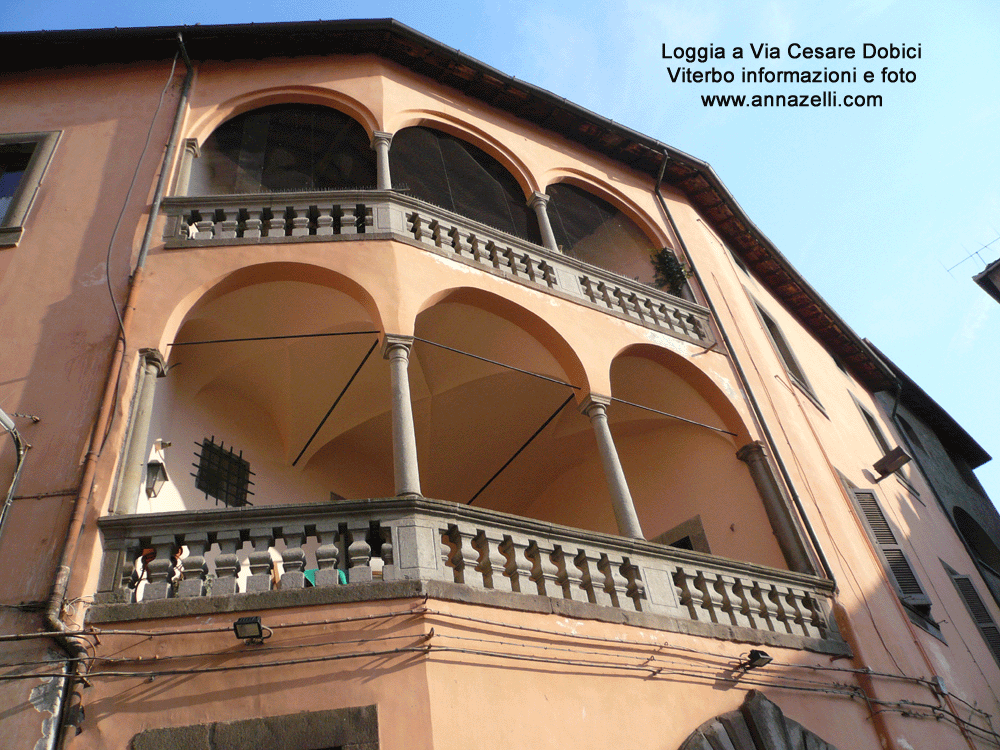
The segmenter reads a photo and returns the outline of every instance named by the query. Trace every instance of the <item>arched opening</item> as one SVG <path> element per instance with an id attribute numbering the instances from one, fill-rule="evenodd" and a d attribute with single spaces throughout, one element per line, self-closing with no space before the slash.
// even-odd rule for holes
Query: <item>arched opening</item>
<path id="1" fill-rule="evenodd" d="M 548 213 L 557 244 L 565 254 L 651 285 L 655 279 L 650 255 L 656 244 L 626 215 L 615 206 L 578 186 L 565 182 L 548 185 L 545 192 L 549 196 Z"/>
<path id="2" fill-rule="evenodd" d="M 609 423 L 635 506 L 646 538 L 731 558 L 782 568 L 788 567 L 747 466 L 736 457 L 737 450 L 748 441 L 744 427 L 726 397 L 705 377 L 693 377 L 688 364 L 674 353 L 649 345 L 630 347 L 616 357 L 611 366 L 612 395 L 616 400 L 608 409 Z"/>
<path id="3" fill-rule="evenodd" d="M 517 181 L 501 163 L 481 149 L 453 135 L 421 125 L 401 129 L 393 137 L 390 153 L 390 166 L 394 187 L 405 190 L 420 199 L 488 225 L 504 232 L 540 245 L 540 235 L 535 214 L 527 205 L 524 193 Z"/>
<path id="4" fill-rule="evenodd" d="M 237 271 L 206 292 L 185 316 L 167 352 L 168 375 L 158 383 L 148 439 L 148 454 L 164 462 L 170 480 L 154 499 L 140 493 L 138 513 L 217 508 L 228 506 L 323 502 L 336 497 L 376 497 L 393 495 L 393 480 L 388 371 L 377 350 L 380 326 L 370 298 L 355 284 L 334 273 L 315 268 L 305 273 L 295 264 L 274 264 Z M 242 466 L 250 473 L 248 492 L 231 491 Z"/>
<path id="5" fill-rule="evenodd" d="M 245 112 L 220 125 L 203 143 L 200 156 L 193 161 L 188 192 L 194 195 L 211 195 L 287 191 L 331 190 L 374 187 L 375 183 L 376 158 L 365 129 L 351 117 L 337 110 L 322 105 L 293 103 L 272 105 Z"/>
<path id="6" fill-rule="evenodd" d="M 431 302 L 417 317 L 409 372 L 419 453 L 422 488 L 425 495 L 464 504 L 611 533 L 617 533 L 589 422 L 576 408 L 577 390 L 587 391 L 581 363 L 558 334 L 536 315 L 494 295 L 469 289 L 455 289 Z M 566 478 L 582 472 L 593 478 L 587 493 L 570 494 Z"/>

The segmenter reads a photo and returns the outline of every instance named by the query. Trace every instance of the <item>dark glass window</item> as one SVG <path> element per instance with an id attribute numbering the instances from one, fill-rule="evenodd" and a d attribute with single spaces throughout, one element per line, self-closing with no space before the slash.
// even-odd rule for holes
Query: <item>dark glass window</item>
<path id="1" fill-rule="evenodd" d="M 253 494 L 249 489 L 252 473 L 249 464 L 242 456 L 224 447 L 224 443 L 214 444 L 214 436 L 196 444 L 202 452 L 194 454 L 198 460 L 198 464 L 193 464 L 197 469 L 197 474 L 193 474 L 196 488 L 205 493 L 206 497 L 213 497 L 230 507 L 238 507 L 253 504 L 248 501 L 248 496 Z"/>
<path id="2" fill-rule="evenodd" d="M 6 145 L 0 145 L 0 224 L 3 221 L 26 171 L 36 144 L 32 143 L 17 143 Z"/>
<path id="3" fill-rule="evenodd" d="M 534 211 L 528 207 L 523 191 L 512 175 L 494 158 L 475 146 L 445 133 L 424 127 L 410 127 L 397 132 L 393 137 L 390 153 L 390 170 L 394 186 L 404 188 L 415 197 L 483 223 L 512 235 L 540 244 L 540 235 Z"/>
<path id="4" fill-rule="evenodd" d="M 216 129 L 203 145 L 200 157 L 193 161 L 189 190 L 192 195 L 208 195 L 284 191 L 329 190 L 373 187 L 375 183 L 375 156 L 364 128 L 349 116 L 328 107 L 302 104 L 282 104 L 256 109 L 233 118 Z"/>
<path id="5" fill-rule="evenodd" d="M 653 283 L 653 268 L 650 261 L 653 244 L 637 225 L 611 204 L 571 184 L 558 183 L 547 186 L 546 192 L 549 196 L 548 212 L 557 244 L 565 254 L 647 283 Z"/>

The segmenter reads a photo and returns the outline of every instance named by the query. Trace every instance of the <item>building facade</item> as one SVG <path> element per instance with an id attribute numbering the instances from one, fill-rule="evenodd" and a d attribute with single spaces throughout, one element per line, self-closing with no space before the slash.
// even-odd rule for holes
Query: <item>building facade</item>
<path id="1" fill-rule="evenodd" d="M 707 164 L 501 73 L 391 20 L 8 34 L 0 129 L 0 284 L 5 326 L 2 477 L 12 477 L 0 529 L 3 731 L 18 747 L 115 748 L 551 747 L 760 748 L 997 747 L 1000 671 L 989 510 L 964 531 L 936 468 L 897 437 L 901 376 L 848 327 L 755 227 Z"/>

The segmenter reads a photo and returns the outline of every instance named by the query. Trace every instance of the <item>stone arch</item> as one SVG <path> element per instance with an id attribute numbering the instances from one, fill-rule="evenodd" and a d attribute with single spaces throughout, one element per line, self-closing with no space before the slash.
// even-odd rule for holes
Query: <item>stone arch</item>
<path id="1" fill-rule="evenodd" d="M 277 104 L 294 103 L 323 105 L 339 111 L 357 121 L 371 137 L 375 131 L 380 130 L 378 118 L 372 110 L 356 99 L 338 91 L 318 86 L 283 86 L 249 92 L 231 98 L 214 106 L 195 120 L 188 129 L 188 137 L 197 139 L 199 145 L 223 123 L 247 111 Z"/>
<path id="2" fill-rule="evenodd" d="M 499 162 L 514 178 L 520 186 L 524 194 L 525 202 L 535 192 L 541 190 L 539 181 L 524 161 L 507 146 L 486 131 L 447 113 L 435 110 L 415 109 L 396 113 L 394 117 L 387 121 L 387 127 L 391 127 L 394 134 L 410 127 L 424 127 L 441 131 L 472 144 L 486 153 Z"/>
<path id="3" fill-rule="evenodd" d="M 731 748 L 735 750 L 792 750 L 796 748 L 808 748 L 812 750 L 837 750 L 834 746 L 785 716 L 779 707 L 758 691 L 754 690 L 749 692 L 744 702 L 738 710 L 720 715 L 703 724 L 682 743 L 679 750 L 713 750 L 717 748 Z"/>
<path id="4" fill-rule="evenodd" d="M 612 205 L 624 214 L 654 243 L 659 247 L 674 247 L 668 233 L 654 219 L 633 200 L 613 185 L 591 173 L 573 168 L 562 168 L 547 171 L 545 185 L 539 189 L 544 192 L 549 186 L 561 183 L 572 185 L 591 194 Z"/>
<path id="5" fill-rule="evenodd" d="M 577 400 L 581 401 L 589 392 L 589 379 L 581 359 L 562 335 L 549 323 L 537 314 L 498 294 L 471 287 L 453 287 L 436 293 L 428 298 L 419 306 L 416 317 L 435 305 L 447 302 L 462 304 L 481 309 L 503 318 L 542 344 L 559 364 L 569 382 L 576 387 Z"/>

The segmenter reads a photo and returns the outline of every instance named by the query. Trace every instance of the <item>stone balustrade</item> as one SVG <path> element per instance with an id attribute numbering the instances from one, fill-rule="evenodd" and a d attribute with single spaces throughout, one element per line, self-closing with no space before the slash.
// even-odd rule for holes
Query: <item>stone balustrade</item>
<path id="1" fill-rule="evenodd" d="M 146 552 L 143 593 L 139 605 L 171 598 L 211 598 L 287 589 L 322 588 L 355 584 L 411 580 L 436 581 L 505 596 L 505 606 L 518 606 L 526 597 L 549 597 L 630 613 L 644 613 L 701 624 L 700 632 L 726 637 L 755 633 L 842 644 L 831 615 L 831 581 L 646 542 L 591 532 L 427 498 L 392 498 L 388 499 L 105 517 L 98 522 L 104 539 L 104 557 L 97 601 L 103 603 L 135 601 L 136 593 L 129 580 L 137 560 Z M 175 562 L 174 555 L 183 546 L 187 554 Z"/>
<path id="2" fill-rule="evenodd" d="M 168 198 L 162 204 L 168 218 L 165 235 L 167 248 L 230 244 L 260 244 L 341 239 L 395 239 L 418 245 L 430 251 L 552 293 L 708 348 L 715 343 L 706 308 L 609 271 L 533 244 L 447 210 L 391 190 L 367 190 Z"/>

